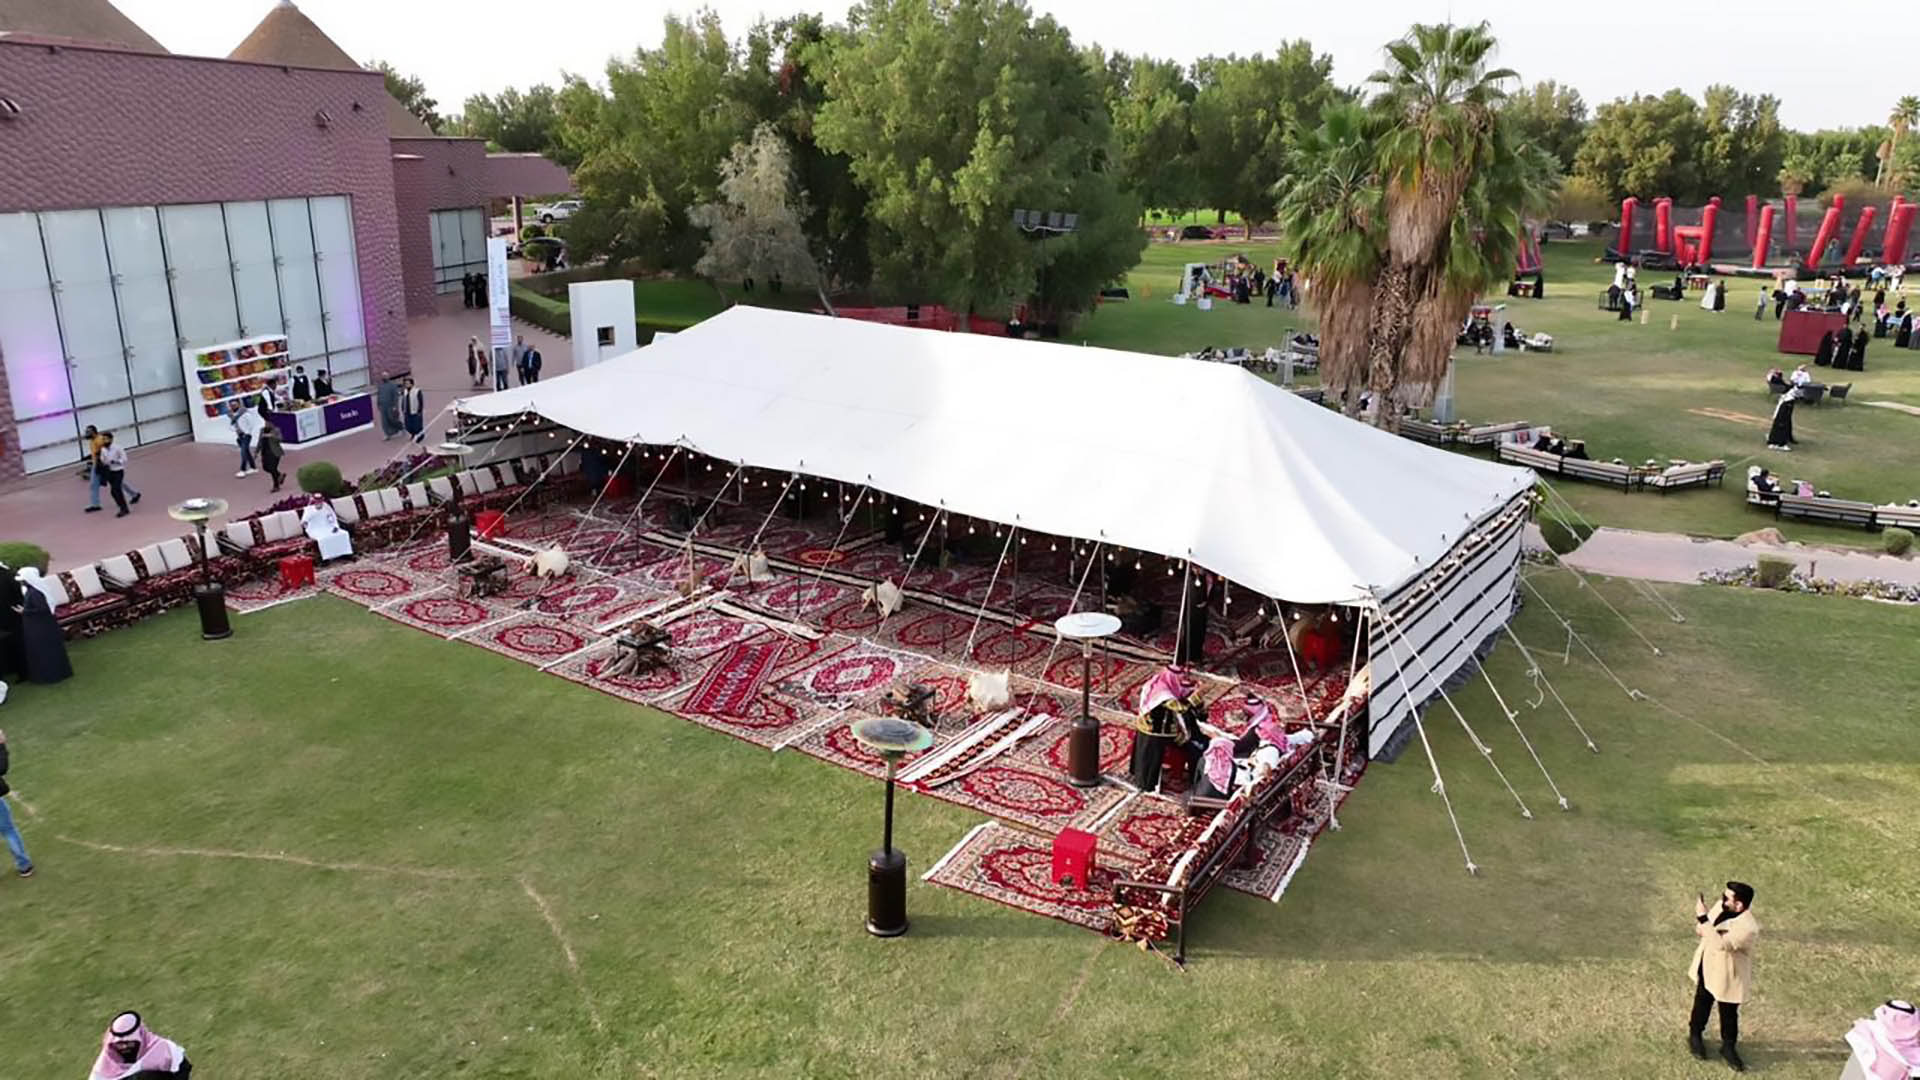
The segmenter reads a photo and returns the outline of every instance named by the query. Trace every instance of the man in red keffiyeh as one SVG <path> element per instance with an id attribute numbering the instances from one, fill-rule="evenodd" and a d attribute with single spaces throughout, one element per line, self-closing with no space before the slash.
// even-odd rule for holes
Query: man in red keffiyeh
<path id="1" fill-rule="evenodd" d="M 152 1078 L 189 1078 L 193 1068 L 181 1045 L 150 1032 L 137 1012 L 127 1011 L 116 1016 L 103 1036 L 101 1049 L 90 1075 L 90 1080 L 148 1080 Z"/>

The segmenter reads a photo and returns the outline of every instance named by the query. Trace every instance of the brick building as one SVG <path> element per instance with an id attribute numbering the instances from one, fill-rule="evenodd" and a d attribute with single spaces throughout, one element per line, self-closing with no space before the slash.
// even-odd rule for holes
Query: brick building
<path id="1" fill-rule="evenodd" d="M 0 478 L 60 467 L 79 458 L 78 433 L 90 424 L 115 431 L 125 446 L 183 436 L 190 427 L 180 351 L 253 335 L 284 332 L 297 362 L 331 369 L 342 391 L 409 368 L 405 319 L 434 312 L 436 294 L 457 290 L 463 273 L 484 269 L 490 199 L 565 191 L 566 172 L 544 159 L 488 154 L 480 140 L 436 137 L 386 92 L 381 74 L 363 70 L 290 2 L 281 0 L 226 59 L 171 55 L 106 0 L 0 0 L 0 411 Z"/>

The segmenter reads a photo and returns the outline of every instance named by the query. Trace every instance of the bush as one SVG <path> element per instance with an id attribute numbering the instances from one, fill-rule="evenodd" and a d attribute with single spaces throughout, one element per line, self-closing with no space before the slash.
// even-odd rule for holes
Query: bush
<path id="1" fill-rule="evenodd" d="M 298 467 L 296 478 L 301 490 L 310 494 L 319 494 L 329 498 L 336 498 L 346 493 L 346 485 L 338 466 L 328 461 L 316 461 Z"/>
<path id="2" fill-rule="evenodd" d="M 1552 552 L 1557 555 L 1566 555 L 1577 549 L 1594 532 L 1590 525 L 1571 525 L 1557 518 L 1547 517 L 1539 521 L 1538 525 L 1544 540 Z"/>
<path id="3" fill-rule="evenodd" d="M 1790 580 L 1796 565 L 1793 560 L 1785 557 L 1772 555 L 1761 555 L 1756 558 L 1756 584 L 1761 588 L 1779 589 L 1784 588 Z"/>
<path id="4" fill-rule="evenodd" d="M 510 310 L 512 315 L 565 338 L 571 334 L 570 307 L 564 300 L 557 300 L 533 291 L 516 282 L 511 285 L 509 292 Z"/>
<path id="5" fill-rule="evenodd" d="M 50 560 L 49 553 L 43 548 L 30 542 L 12 541 L 0 542 L 0 560 L 16 571 L 31 566 L 39 570 L 43 575 L 47 572 Z"/>
<path id="6" fill-rule="evenodd" d="M 1912 550 L 1915 538 L 1913 533 L 1907 529 L 1896 527 L 1889 527 L 1883 534 L 1882 540 L 1884 549 L 1887 554 L 1898 556 L 1904 556 Z"/>
<path id="7" fill-rule="evenodd" d="M 519 234 L 519 240 L 522 246 L 533 240 L 547 237 L 547 230 L 542 226 L 536 223 L 530 223 L 523 226 Z"/>

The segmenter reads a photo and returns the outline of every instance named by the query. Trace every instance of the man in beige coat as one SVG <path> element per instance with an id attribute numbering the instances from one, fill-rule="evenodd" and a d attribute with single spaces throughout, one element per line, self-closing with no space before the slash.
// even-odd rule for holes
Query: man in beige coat
<path id="1" fill-rule="evenodd" d="M 1695 1057 L 1706 1059 L 1703 1035 L 1710 1012 L 1717 1002 L 1722 1040 L 1720 1056 L 1738 1073 L 1746 1070 L 1737 1048 L 1739 1007 L 1752 987 L 1752 951 L 1761 928 L 1750 912 L 1755 890 L 1741 881 L 1728 881 L 1720 900 L 1710 908 L 1702 897 L 1697 898 L 1695 931 L 1699 940 L 1688 970 L 1695 987 L 1695 996 L 1690 1019 L 1688 1043 Z"/>

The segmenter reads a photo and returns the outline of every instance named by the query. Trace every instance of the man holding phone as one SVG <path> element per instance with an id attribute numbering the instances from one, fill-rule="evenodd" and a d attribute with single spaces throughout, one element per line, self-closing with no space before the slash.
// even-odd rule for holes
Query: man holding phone
<path id="1" fill-rule="evenodd" d="M 1718 902 L 1709 907 L 1702 894 L 1696 897 L 1696 934 L 1699 940 L 1689 968 L 1696 990 L 1689 1023 L 1688 1044 L 1695 1058 L 1707 1058 L 1703 1037 L 1709 1014 L 1717 1003 L 1722 1041 L 1720 1056 L 1738 1073 L 1746 1070 L 1737 1048 L 1739 1026 L 1738 1009 L 1752 986 L 1752 949 L 1761 928 L 1750 912 L 1755 890 L 1744 882 L 1728 881 Z"/>

